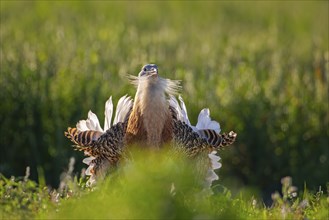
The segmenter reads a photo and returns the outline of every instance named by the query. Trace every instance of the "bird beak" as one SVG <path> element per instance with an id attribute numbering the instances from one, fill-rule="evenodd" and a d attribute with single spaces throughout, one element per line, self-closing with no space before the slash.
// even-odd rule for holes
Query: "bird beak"
<path id="1" fill-rule="evenodd" d="M 158 76 L 157 75 L 157 72 L 155 70 L 154 72 L 150 72 L 149 76 L 154 77 Z"/>
<path id="2" fill-rule="evenodd" d="M 149 76 L 152 77 L 150 76 L 154 77 L 158 75 L 157 70 L 156 68 L 152 68 L 148 73 Z"/>

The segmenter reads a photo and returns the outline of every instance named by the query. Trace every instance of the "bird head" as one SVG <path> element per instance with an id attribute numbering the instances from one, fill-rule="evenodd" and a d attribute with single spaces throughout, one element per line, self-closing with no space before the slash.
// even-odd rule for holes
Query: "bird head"
<path id="1" fill-rule="evenodd" d="M 142 68 L 137 77 L 132 75 L 127 76 L 130 78 L 131 83 L 137 87 L 138 89 L 137 94 L 142 91 L 149 91 L 149 89 L 156 89 L 153 91 L 161 91 L 171 95 L 178 93 L 180 89 L 180 82 L 177 80 L 173 80 L 167 79 L 160 77 L 158 73 L 158 69 L 157 65 L 153 64 L 147 64 L 142 67 Z M 152 94 L 154 93 L 149 93 Z"/>
<path id="2" fill-rule="evenodd" d="M 138 76 L 140 78 L 150 78 L 148 77 L 157 78 L 158 76 L 158 69 L 157 65 L 153 64 L 147 64 L 143 66 Z"/>

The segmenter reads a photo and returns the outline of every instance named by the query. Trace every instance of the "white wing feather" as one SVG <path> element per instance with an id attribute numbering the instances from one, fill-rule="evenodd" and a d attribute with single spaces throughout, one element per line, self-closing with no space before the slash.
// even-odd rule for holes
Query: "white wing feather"
<path id="1" fill-rule="evenodd" d="M 184 117 L 182 113 L 182 109 L 181 109 L 180 105 L 177 100 L 176 97 L 172 96 L 170 96 L 169 102 L 170 106 L 174 108 L 177 114 L 177 119 L 186 123 L 188 123 L 188 121 Z"/>
<path id="2" fill-rule="evenodd" d="M 186 107 L 182 97 L 180 95 L 179 97 L 181 109 L 181 113 L 183 116 L 186 122 L 190 127 L 191 125 L 191 124 L 189 120 Z"/>
<path id="3" fill-rule="evenodd" d="M 100 124 L 97 116 L 91 111 L 89 111 L 88 114 L 88 119 L 86 120 L 86 124 L 89 129 L 92 130 L 99 131 L 103 132 L 103 130 L 100 126 Z"/>
<path id="4" fill-rule="evenodd" d="M 215 130 L 217 132 L 215 133 L 220 133 L 221 130 L 220 127 L 219 123 L 217 121 L 211 120 L 210 116 L 210 112 L 208 108 L 205 108 L 199 113 L 198 120 L 196 127 L 198 130 L 207 129 Z"/>
<path id="5" fill-rule="evenodd" d="M 105 113 L 104 131 L 107 131 L 111 126 L 112 117 L 113 113 L 113 107 L 112 96 L 106 101 L 105 106 L 105 110 L 104 115 Z"/>
<path id="6" fill-rule="evenodd" d="M 91 111 L 89 111 L 87 120 L 81 120 L 76 124 L 76 128 L 80 131 L 84 131 L 91 130 L 99 131 L 103 132 L 103 130 L 100 126 L 99 121 L 96 115 Z"/>
<path id="7" fill-rule="evenodd" d="M 113 123 L 113 125 L 124 121 L 131 108 L 133 105 L 133 101 L 131 97 L 126 95 L 122 97 L 121 97 L 118 102 L 116 109 L 115 117 Z"/>
<path id="8" fill-rule="evenodd" d="M 86 131 L 90 129 L 87 127 L 86 120 L 81 120 L 76 124 L 76 128 L 80 131 Z"/>

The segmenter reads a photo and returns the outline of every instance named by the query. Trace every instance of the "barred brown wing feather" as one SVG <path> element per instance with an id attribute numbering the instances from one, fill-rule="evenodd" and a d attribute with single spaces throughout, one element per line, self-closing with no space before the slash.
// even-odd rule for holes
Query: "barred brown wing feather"
<path id="1" fill-rule="evenodd" d="M 70 128 L 64 133 L 66 137 L 72 141 L 77 146 L 74 146 L 76 150 L 84 151 L 88 155 L 94 156 L 96 157 L 101 156 L 105 158 L 115 157 L 122 152 L 123 148 L 123 138 L 125 134 L 126 130 L 127 122 L 119 122 L 113 126 L 104 133 L 102 132 L 89 130 L 87 131 L 79 131 L 75 128 Z"/>
<path id="2" fill-rule="evenodd" d="M 223 147 L 233 144 L 235 142 L 237 135 L 235 132 L 232 131 L 227 134 L 225 133 L 222 134 L 222 145 Z"/>
<path id="3" fill-rule="evenodd" d="M 178 120 L 174 120 L 174 127 L 173 132 L 175 145 L 177 146 L 184 151 L 190 156 L 194 156 L 208 148 L 207 147 L 207 143 L 204 139 L 200 137 L 198 133 L 194 132 L 192 128 L 190 126 L 183 122 Z"/>
<path id="4" fill-rule="evenodd" d="M 64 135 L 73 142 L 73 143 L 78 144 L 75 140 L 75 136 L 76 136 L 78 132 L 79 131 L 75 128 L 68 127 L 67 131 L 64 132 Z"/>
<path id="5" fill-rule="evenodd" d="M 81 147 L 85 147 L 89 146 L 94 142 L 103 134 L 102 132 L 90 130 L 86 131 L 78 131 L 77 128 L 71 128 L 69 127 L 67 131 L 66 133 L 65 131 L 65 136 L 69 138 L 72 142 Z"/>
<path id="6" fill-rule="evenodd" d="M 215 147 L 215 146 L 219 146 L 222 141 L 222 139 L 221 135 L 217 134 L 214 130 L 209 129 L 205 129 L 203 130 L 199 130 L 198 132 L 202 138 L 204 138 L 207 142 L 208 144 Z"/>
<path id="7" fill-rule="evenodd" d="M 85 131 L 81 132 L 77 135 L 76 140 L 76 141 L 81 144 L 78 145 L 82 146 L 88 146 L 90 145 L 99 138 L 102 134 L 103 133 L 98 131 L 94 131 L 88 130 L 90 131 Z"/>
<path id="8" fill-rule="evenodd" d="M 215 149 L 219 149 L 227 146 L 233 144 L 235 140 L 237 135 L 236 133 L 232 131 L 228 134 L 225 133 L 221 134 L 216 133 L 216 131 L 209 129 L 203 129 L 205 130 L 200 130 L 198 131 L 201 136 L 202 137 L 206 140 L 209 145 Z"/>
<path id="9" fill-rule="evenodd" d="M 92 146 L 96 141 L 102 134 L 102 132 L 89 130 L 87 131 L 78 131 L 77 128 L 73 128 L 69 127 L 67 131 L 65 132 L 64 133 L 66 137 L 72 141 L 75 145 L 73 146 L 75 150 L 84 151 L 85 154 L 91 156 L 96 156 L 94 152 L 93 151 Z"/>
<path id="10" fill-rule="evenodd" d="M 126 130 L 127 122 L 123 122 L 125 123 L 119 122 L 106 131 L 106 132 L 97 139 L 93 145 L 91 149 L 92 151 L 92 155 L 97 155 L 106 158 L 112 165 L 117 163 L 121 157 L 123 152 L 124 146 L 124 137 Z"/>

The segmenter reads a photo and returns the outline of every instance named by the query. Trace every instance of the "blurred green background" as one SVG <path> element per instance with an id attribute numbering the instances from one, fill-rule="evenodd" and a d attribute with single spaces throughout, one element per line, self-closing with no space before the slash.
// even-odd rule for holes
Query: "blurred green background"
<path id="1" fill-rule="evenodd" d="M 105 100 L 112 95 L 115 103 L 124 94 L 134 95 L 135 89 L 127 80 L 126 74 L 136 75 L 144 63 L 157 63 L 162 77 L 182 80 L 183 88 L 181 93 L 186 103 L 191 120 L 194 125 L 200 110 L 205 107 L 210 108 L 212 118 L 220 122 L 223 133 L 234 129 L 238 134 L 238 140 L 230 149 L 220 152 L 223 166 L 219 171 L 220 183 L 227 186 L 232 190 L 246 186 L 268 195 L 279 187 L 281 177 L 289 175 L 302 191 L 305 182 L 311 190 L 328 182 L 329 155 L 328 140 L 328 79 L 329 75 L 328 22 L 328 1 L 309 2 L 305 1 L 236 2 L 145 2 L 65 1 L 55 2 L 1 1 L 1 18 L 0 35 L 1 39 L 0 116 L 0 139 L 1 153 L 0 172 L 7 176 L 24 176 L 25 166 L 31 166 L 31 178 L 41 181 L 44 175 L 47 184 L 56 187 L 71 155 L 79 159 L 74 172 L 81 173 L 83 154 L 72 150 L 70 142 L 62 135 L 68 126 L 74 126 L 77 121 L 86 118 L 89 108 L 97 114 L 102 125 Z"/>

